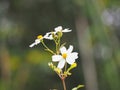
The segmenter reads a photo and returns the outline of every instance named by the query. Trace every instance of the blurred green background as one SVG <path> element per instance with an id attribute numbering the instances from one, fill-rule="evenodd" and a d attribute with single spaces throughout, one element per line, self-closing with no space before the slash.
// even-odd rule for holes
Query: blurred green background
<path id="1" fill-rule="evenodd" d="M 61 82 L 59 78 L 48 66 L 48 64 L 51 60 L 51 55 L 44 51 L 43 47 L 40 44 L 32 48 L 29 48 L 29 45 L 35 41 L 37 35 L 42 34 L 44 35 L 47 32 L 52 31 L 56 27 L 61 25 L 65 28 L 70 28 L 73 32 L 64 34 L 63 38 L 63 42 L 67 42 L 66 46 L 73 45 L 75 51 L 79 52 L 79 58 L 80 59 L 76 60 L 79 66 L 72 71 L 73 75 L 66 79 L 67 90 L 71 90 L 71 89 L 79 84 L 83 84 L 86 86 L 80 90 L 120 90 L 120 0 L 0 0 L 0 90 L 50 90 L 54 89 L 63 90 Z M 50 48 L 54 49 L 52 42 L 46 41 Z"/>

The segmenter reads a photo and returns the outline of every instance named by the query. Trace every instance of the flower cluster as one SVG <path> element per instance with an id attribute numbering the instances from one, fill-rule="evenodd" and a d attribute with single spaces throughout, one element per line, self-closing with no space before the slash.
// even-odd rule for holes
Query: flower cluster
<path id="1" fill-rule="evenodd" d="M 45 51 L 46 50 L 52 54 L 51 59 L 52 57 L 52 61 L 48 63 L 49 67 L 58 74 L 58 75 L 62 81 L 63 83 L 64 90 L 66 90 L 66 87 L 64 81 L 67 76 L 71 75 L 70 70 L 71 70 L 77 66 L 77 63 L 74 61 L 78 58 L 78 54 L 77 52 L 73 52 L 73 46 L 71 45 L 70 44 L 68 50 L 65 46 L 64 47 L 65 43 L 61 44 L 61 38 L 63 35 L 63 33 L 71 32 L 73 30 L 68 29 L 70 28 L 63 29 L 62 26 L 59 26 L 55 28 L 54 31 L 49 32 L 44 35 L 40 35 L 36 37 L 38 38 L 34 40 L 36 41 L 29 46 L 30 47 L 34 47 L 34 46 L 39 44 L 40 43 L 45 47 Z M 55 44 L 55 48 L 56 48 L 54 51 L 49 48 L 44 42 L 44 39 L 51 40 L 53 40 Z M 53 64 L 55 63 L 58 62 L 57 66 Z"/>
<path id="2" fill-rule="evenodd" d="M 45 36 L 40 35 L 37 37 L 38 38 L 34 40 L 36 41 L 29 46 L 30 47 L 32 47 L 38 44 L 44 39 L 53 40 L 54 38 L 53 34 L 54 35 L 55 35 L 59 32 L 66 32 L 64 33 L 69 32 L 73 31 L 68 29 L 63 29 L 62 26 L 59 26 L 55 28 L 53 32 L 49 32 L 44 35 Z"/>

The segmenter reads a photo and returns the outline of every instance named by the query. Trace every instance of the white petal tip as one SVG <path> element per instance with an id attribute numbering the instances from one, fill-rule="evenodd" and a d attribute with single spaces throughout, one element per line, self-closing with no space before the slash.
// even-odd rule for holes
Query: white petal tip
<path id="1" fill-rule="evenodd" d="M 71 32 L 73 30 L 65 29 L 61 32 Z"/>
<path id="2" fill-rule="evenodd" d="M 35 44 L 34 43 L 28 46 L 31 48 L 34 47 Z"/>

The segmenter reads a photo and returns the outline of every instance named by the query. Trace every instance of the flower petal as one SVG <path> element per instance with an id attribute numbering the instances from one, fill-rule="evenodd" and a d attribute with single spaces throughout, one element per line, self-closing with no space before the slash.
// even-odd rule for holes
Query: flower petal
<path id="1" fill-rule="evenodd" d="M 40 43 L 40 39 L 36 39 L 35 42 L 28 46 L 31 47 L 32 47 Z"/>
<path id="2" fill-rule="evenodd" d="M 73 51 L 73 47 L 74 46 L 70 45 L 67 51 L 69 53 L 71 53 Z"/>
<path id="3" fill-rule="evenodd" d="M 64 46 L 60 48 L 61 55 L 62 54 L 67 52 L 66 47 L 65 48 Z"/>
<path id="4" fill-rule="evenodd" d="M 36 45 L 40 43 L 40 39 L 36 39 L 34 44 Z"/>
<path id="5" fill-rule="evenodd" d="M 64 67 L 65 63 L 65 59 L 61 59 L 59 62 L 57 67 L 61 69 Z"/>
<path id="6" fill-rule="evenodd" d="M 62 26 L 59 26 L 55 28 L 55 32 L 58 32 L 62 30 Z"/>
<path id="7" fill-rule="evenodd" d="M 72 64 L 76 61 L 74 60 L 78 58 L 78 53 L 76 52 L 75 52 L 68 54 L 68 55 L 66 59 L 66 60 L 68 64 Z"/>
<path id="8" fill-rule="evenodd" d="M 55 62 L 57 62 L 61 60 L 62 58 L 62 56 L 60 55 L 53 55 L 52 57 L 52 61 Z"/>
<path id="9" fill-rule="evenodd" d="M 32 48 L 35 44 L 36 43 L 32 43 L 32 44 L 28 46 Z"/>
<path id="10" fill-rule="evenodd" d="M 71 53 L 70 57 L 71 55 L 71 58 L 76 59 L 78 58 L 78 53 L 76 52 L 72 52 L 74 53 Z"/>
<path id="11" fill-rule="evenodd" d="M 49 32 L 45 34 L 44 37 L 44 38 L 48 37 L 51 33 Z"/>
<path id="12" fill-rule="evenodd" d="M 49 32 L 45 34 L 44 37 L 46 39 L 53 40 L 53 38 L 51 34 L 51 32 Z"/>
<path id="13" fill-rule="evenodd" d="M 69 64 L 73 64 L 75 61 L 75 59 L 70 56 L 69 55 L 66 59 L 66 62 Z"/>
<path id="14" fill-rule="evenodd" d="M 63 30 L 61 31 L 63 32 L 71 32 L 73 30 L 65 29 Z"/>

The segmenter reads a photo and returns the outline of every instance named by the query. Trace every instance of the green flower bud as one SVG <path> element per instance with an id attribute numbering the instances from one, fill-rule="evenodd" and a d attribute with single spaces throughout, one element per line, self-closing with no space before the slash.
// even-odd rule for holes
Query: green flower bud
<path id="1" fill-rule="evenodd" d="M 61 69 L 57 68 L 56 68 L 53 70 L 59 74 L 61 73 Z"/>
<path id="2" fill-rule="evenodd" d="M 77 67 L 77 63 L 73 63 L 68 69 L 67 72 L 68 72 L 74 68 Z"/>
<path id="3" fill-rule="evenodd" d="M 59 38 L 61 38 L 63 34 L 62 31 L 60 31 L 57 33 Z"/>

